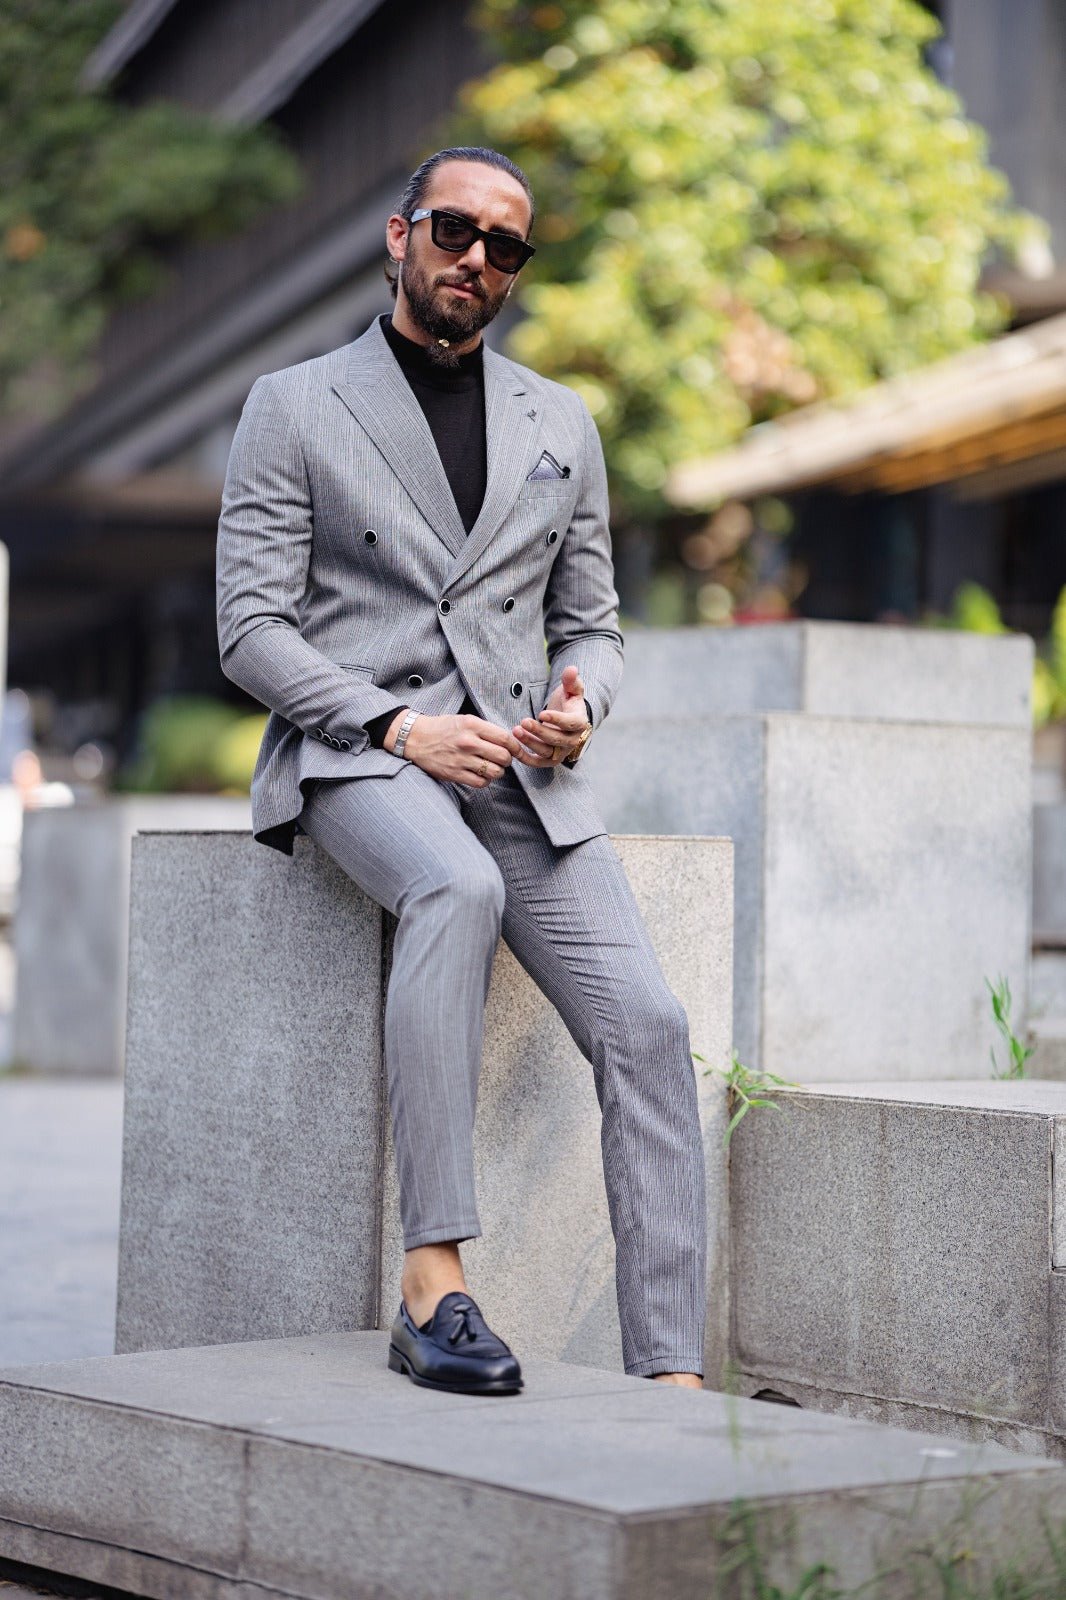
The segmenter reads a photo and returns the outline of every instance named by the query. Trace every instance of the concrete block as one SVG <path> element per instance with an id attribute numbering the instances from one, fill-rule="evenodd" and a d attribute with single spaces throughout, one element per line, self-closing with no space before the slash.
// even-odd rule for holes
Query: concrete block
<path id="1" fill-rule="evenodd" d="M 135 841 L 117 1348 L 126 1351 L 389 1325 L 397 1309 L 403 1252 L 380 1035 L 389 918 L 303 835 L 290 861 L 238 835 L 144 835 Z M 475 1141 L 483 1237 L 462 1247 L 472 1289 L 490 1320 L 519 1352 L 608 1365 L 621 1363 L 613 1264 L 592 1073 L 550 1006 L 502 943 L 492 973 Z M 726 1065 L 730 1035 L 732 849 L 728 840 L 624 839 L 617 842 L 668 979 L 689 1014 L 692 1047 L 716 1066 Z M 727 1194 L 722 1083 L 695 1063 L 704 1123 L 709 1225 L 707 1374 L 720 1375 L 727 1340 Z"/>
<path id="2" fill-rule="evenodd" d="M 631 628 L 626 635 L 626 668 L 611 713 L 611 723 L 684 713 L 702 717 L 768 711 L 804 712 L 813 716 L 1012 728 L 1029 733 L 1033 641 L 1027 636 L 988 637 L 954 631 L 818 621 L 800 620 L 748 627 Z"/>
<path id="3" fill-rule="evenodd" d="M 45 808 L 25 813 L 22 832 L 20 880 L 13 924 L 17 967 L 13 1049 L 14 1060 L 39 1072 L 102 1075 L 121 1074 L 124 1053 L 129 905 L 130 841 L 139 829 L 247 829 L 250 825 L 249 802 L 239 798 L 181 795 L 118 798 L 95 805 Z"/>
<path id="4" fill-rule="evenodd" d="M 1066 1472 L 1058 1465 L 937 1437 L 662 1385 L 588 1368 L 530 1359 L 523 1394 L 487 1401 L 421 1390 L 385 1368 L 387 1333 L 351 1332 L 113 1357 L 0 1371 L 0 1426 L 7 1470 L 0 1486 L 0 1556 L 43 1564 L 98 1583 L 116 1580 L 144 1595 L 208 1600 L 286 1595 L 315 1600 L 437 1600 L 442 1593 L 507 1600 L 699 1600 L 712 1591 L 732 1600 L 744 1592 L 746 1529 L 753 1525 L 765 1582 L 792 1593 L 809 1567 L 824 1561 L 842 1588 L 868 1582 L 871 1600 L 912 1593 L 906 1577 L 967 1549 L 967 1579 L 987 1582 L 996 1569 L 1051 1580 L 1054 1569 L 1041 1521 L 1057 1527 L 1066 1515 Z"/>
<path id="5" fill-rule="evenodd" d="M 134 841 L 130 947 L 130 982 L 116 1344 L 120 1352 L 373 1325 L 377 1306 L 383 1077 L 381 1069 L 381 913 L 323 852 L 299 837 L 294 863 L 239 833 L 189 834 L 142 834 Z"/>
<path id="6" fill-rule="evenodd" d="M 475 1136 L 478 1196 L 483 1236 L 462 1246 L 470 1289 L 503 1337 L 530 1356 L 551 1357 L 603 1367 L 622 1365 L 614 1280 L 614 1251 L 600 1157 L 600 1116 L 590 1069 L 555 1011 L 502 943 L 490 987 Z M 615 841 L 668 982 L 687 1009 L 692 1049 L 717 1067 L 729 1060 L 732 935 L 732 852 L 728 841 L 684 838 L 626 837 Z M 696 1063 L 706 1154 L 709 1260 L 705 1373 L 720 1378 L 727 1345 L 727 1177 L 723 1146 L 725 1098 L 721 1080 Z M 389 1326 L 397 1308 L 404 1249 L 391 1136 L 387 1142 L 381 1326 Z"/>
<path id="7" fill-rule="evenodd" d="M 1066 948 L 1066 801 L 1060 803 L 1035 805 L 1033 812 L 1033 877 L 1032 932 L 1033 944 L 1038 948 Z"/>
<path id="8" fill-rule="evenodd" d="M 1056 1322 L 1066 1249 L 1066 1084 L 992 1080 L 972 1083 L 840 1084 L 782 1097 L 783 1114 L 751 1113 L 734 1134 L 731 1180 L 734 1360 L 747 1393 L 768 1388 L 822 1409 L 999 1439 L 1020 1448 L 1066 1456 L 1066 1409 L 1060 1403 L 1060 1349 L 1066 1330 Z"/>
<path id="9" fill-rule="evenodd" d="M 728 834 L 735 845 L 734 1040 L 744 1060 L 802 1084 L 852 1078 L 973 1077 L 993 1041 L 985 976 L 1008 975 L 1014 994 L 1016 1027 L 1024 1023 L 1028 964 L 1030 850 L 1029 735 L 1021 729 L 854 720 L 790 713 L 684 717 L 675 713 L 641 723 L 610 717 L 584 756 L 608 826 L 616 832 Z"/>

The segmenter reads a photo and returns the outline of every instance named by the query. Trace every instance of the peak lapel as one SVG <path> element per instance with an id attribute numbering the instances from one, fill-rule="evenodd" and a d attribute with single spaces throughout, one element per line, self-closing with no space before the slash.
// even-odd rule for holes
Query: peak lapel
<path id="1" fill-rule="evenodd" d="M 347 377 L 333 382 L 333 389 L 376 445 L 430 527 L 439 536 L 453 556 L 459 556 L 468 540 L 430 428 L 423 412 L 375 319 L 366 333 L 352 344 Z"/>
<path id="2" fill-rule="evenodd" d="M 486 347 L 484 357 L 487 457 L 486 492 L 480 513 L 447 577 L 446 587 L 457 581 L 486 548 L 511 508 L 537 456 L 537 446 L 542 424 L 542 403 L 532 396 L 520 376 L 505 359 Z"/>

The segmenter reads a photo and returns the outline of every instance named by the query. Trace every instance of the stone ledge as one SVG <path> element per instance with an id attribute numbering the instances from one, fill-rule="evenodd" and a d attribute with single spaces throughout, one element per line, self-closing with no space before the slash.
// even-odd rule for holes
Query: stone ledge
<path id="1" fill-rule="evenodd" d="M 733 1361 L 747 1393 L 767 1386 L 801 1402 L 858 1415 L 1009 1442 L 1066 1457 L 1066 1273 L 1054 1269 L 1066 1259 L 1066 1083 L 985 1081 L 837 1085 L 781 1096 L 782 1115 L 745 1117 L 735 1136 L 731 1175 Z"/>
<path id="2" fill-rule="evenodd" d="M 156 1596 L 211 1600 L 281 1595 L 337 1600 L 372 1594 L 390 1600 L 440 1600 L 442 1572 L 450 1593 L 504 1600 L 703 1600 L 726 1549 L 736 1545 L 738 1503 L 755 1513 L 769 1579 L 791 1584 L 817 1559 L 830 1563 L 843 1583 L 859 1584 L 885 1563 L 896 1569 L 909 1548 L 968 1546 L 975 1574 L 996 1560 L 1042 1571 L 1040 1517 L 1066 1520 L 1066 1474 L 1058 1467 L 1001 1450 L 732 1398 L 554 1362 L 526 1361 L 524 1393 L 490 1400 L 426 1392 L 385 1369 L 386 1333 L 337 1334 L 111 1357 L 0 1371 L 0 1419 L 7 1469 L 0 1491 L 0 1554 Z M 414 1523 L 421 1551 L 433 1551 L 433 1563 L 411 1559 Z"/>
<path id="3" fill-rule="evenodd" d="M 828 717 L 886 720 L 897 722 L 1009 727 L 1029 732 L 1033 642 L 1028 636 L 991 637 L 946 630 L 798 619 L 755 626 L 651 628 L 634 627 L 626 633 L 626 667 L 611 713 L 611 722 L 656 718 L 683 712 L 705 717 L 750 712 L 787 711 Z"/>
<path id="4" fill-rule="evenodd" d="M 116 1348 L 127 1351 L 390 1325 L 398 1305 L 402 1242 L 382 1057 L 383 986 L 392 922 L 308 837 L 298 837 L 291 861 L 237 833 L 199 834 L 140 833 L 134 844 L 130 988 Z M 468 1282 L 499 1333 L 537 1356 L 621 1367 L 611 1228 L 603 1182 L 599 1111 L 591 1071 L 551 1005 L 501 941 L 490 985 L 475 1132 L 475 1165 L 483 1236 L 462 1246 Z M 668 982 L 688 1012 L 692 1048 L 717 1066 L 727 1064 L 731 1040 L 732 848 L 730 840 L 643 836 L 614 840 Z M 697 1082 L 705 1139 L 709 1244 L 705 1373 L 720 1377 L 727 1343 L 727 1194 L 723 1082 L 698 1071 Z"/>

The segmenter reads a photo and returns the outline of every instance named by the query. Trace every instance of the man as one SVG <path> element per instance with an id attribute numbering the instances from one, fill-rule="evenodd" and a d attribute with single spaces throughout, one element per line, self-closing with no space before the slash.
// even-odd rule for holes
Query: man
<path id="1" fill-rule="evenodd" d="M 602 1115 L 603 1168 L 616 1249 L 616 1281 L 625 1371 L 698 1388 L 703 1366 L 706 1243 L 703 1150 L 686 1016 L 664 979 L 578 760 L 592 729 L 606 717 L 622 667 L 602 452 L 592 417 L 576 394 L 484 349 L 480 331 L 496 316 L 529 255 L 534 202 L 523 173 L 494 150 L 441 150 L 417 169 L 386 229 L 396 309 L 348 346 L 255 381 L 232 444 L 219 527 L 217 620 L 224 672 L 272 710 L 252 782 L 254 837 L 291 854 L 296 827 L 313 838 L 365 892 L 399 918 L 385 1012 L 385 1057 L 405 1243 L 400 1306 L 391 1334 L 389 1366 L 428 1386 L 478 1394 L 517 1392 L 521 1366 L 467 1292 L 458 1244 L 481 1233 L 474 1190 L 472 1135 L 490 966 L 500 933 L 558 1010 L 591 1066 Z"/>

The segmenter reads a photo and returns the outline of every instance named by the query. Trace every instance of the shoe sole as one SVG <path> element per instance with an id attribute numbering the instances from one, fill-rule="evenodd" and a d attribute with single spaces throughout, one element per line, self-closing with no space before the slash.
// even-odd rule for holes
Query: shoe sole
<path id="1" fill-rule="evenodd" d="M 442 1391 L 476 1395 L 487 1395 L 517 1393 L 523 1388 L 523 1379 L 497 1379 L 477 1384 L 463 1384 L 431 1379 L 417 1374 L 402 1353 L 390 1342 L 388 1356 L 388 1368 L 409 1377 L 414 1384 Z"/>

